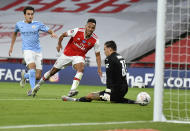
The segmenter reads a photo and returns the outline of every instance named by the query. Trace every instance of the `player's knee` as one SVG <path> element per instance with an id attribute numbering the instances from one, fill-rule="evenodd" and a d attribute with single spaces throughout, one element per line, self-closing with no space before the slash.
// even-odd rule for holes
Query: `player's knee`
<path id="1" fill-rule="evenodd" d="M 77 72 L 82 72 L 83 74 L 84 70 L 84 67 L 77 69 Z"/>
<path id="2" fill-rule="evenodd" d="M 93 99 L 93 95 L 94 94 L 90 93 L 85 97 L 88 99 Z"/>
<path id="3" fill-rule="evenodd" d="M 30 63 L 30 65 L 29 63 L 27 67 L 30 69 L 36 69 L 36 64 L 34 63 Z"/>
<path id="4" fill-rule="evenodd" d="M 36 80 L 40 80 L 41 76 L 42 75 L 38 74 L 36 76 Z"/>
<path id="5" fill-rule="evenodd" d="M 77 72 L 84 72 L 84 66 L 85 68 L 84 63 L 78 63 L 80 64 L 75 64 L 74 67 L 76 71 L 77 69 Z"/>

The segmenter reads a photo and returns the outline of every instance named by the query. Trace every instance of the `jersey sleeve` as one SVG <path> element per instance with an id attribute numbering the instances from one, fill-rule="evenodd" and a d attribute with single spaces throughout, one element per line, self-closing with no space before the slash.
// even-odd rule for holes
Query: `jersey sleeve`
<path id="1" fill-rule="evenodd" d="M 100 52 L 100 46 L 98 38 L 94 46 L 94 49 L 95 53 Z"/>
<path id="2" fill-rule="evenodd" d="M 69 30 L 68 29 L 67 33 L 69 37 L 74 37 L 78 31 L 79 29 L 80 28 L 77 28 Z"/>
<path id="3" fill-rule="evenodd" d="M 49 28 L 50 27 L 48 27 L 42 23 L 40 23 L 40 25 L 39 30 L 44 32 L 48 32 Z"/>
<path id="4" fill-rule="evenodd" d="M 17 23 L 15 26 L 15 28 L 14 32 L 19 32 L 19 28 Z"/>

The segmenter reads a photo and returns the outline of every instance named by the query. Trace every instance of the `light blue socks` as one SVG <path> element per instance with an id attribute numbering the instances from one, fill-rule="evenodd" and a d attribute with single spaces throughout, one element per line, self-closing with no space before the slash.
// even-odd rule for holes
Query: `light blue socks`
<path id="1" fill-rule="evenodd" d="M 28 72 L 29 79 L 29 83 L 30 83 L 32 89 L 34 89 L 36 81 L 36 73 L 35 69 L 30 69 Z M 26 76 L 27 78 L 27 75 Z"/>

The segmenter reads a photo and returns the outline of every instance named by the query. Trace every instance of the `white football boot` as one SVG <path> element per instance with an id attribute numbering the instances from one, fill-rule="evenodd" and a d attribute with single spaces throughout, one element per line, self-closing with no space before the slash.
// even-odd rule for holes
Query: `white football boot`
<path id="1" fill-rule="evenodd" d="M 32 96 L 35 97 L 40 88 L 40 85 L 38 83 L 34 88 L 32 92 Z"/>
<path id="2" fill-rule="evenodd" d="M 32 94 L 32 89 L 30 89 L 27 93 L 28 96 L 31 96 Z"/>
<path id="3" fill-rule="evenodd" d="M 26 83 L 26 79 L 24 78 L 25 72 L 23 69 L 21 73 L 21 78 L 20 85 L 23 89 Z"/>
<path id="4" fill-rule="evenodd" d="M 72 97 L 77 95 L 78 93 L 78 91 L 76 90 L 72 90 L 68 93 L 68 97 Z"/>
<path id="5" fill-rule="evenodd" d="M 76 101 L 76 98 L 69 97 L 67 96 L 62 96 L 62 100 L 65 101 Z"/>

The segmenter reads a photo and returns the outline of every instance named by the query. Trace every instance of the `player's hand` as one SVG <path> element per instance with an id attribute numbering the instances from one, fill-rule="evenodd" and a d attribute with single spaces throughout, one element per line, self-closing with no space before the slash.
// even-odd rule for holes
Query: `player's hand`
<path id="1" fill-rule="evenodd" d="M 52 38 L 58 38 L 58 36 L 53 32 L 51 35 Z"/>
<path id="2" fill-rule="evenodd" d="M 100 96 L 103 100 L 110 101 L 110 94 L 106 93 L 103 94 L 105 95 L 100 95 Z"/>
<path id="3" fill-rule="evenodd" d="M 10 48 L 8 53 L 9 55 L 10 57 L 12 53 L 12 50 L 14 49 Z"/>
<path id="4" fill-rule="evenodd" d="M 102 76 L 102 73 L 101 68 L 98 69 L 98 73 L 101 79 Z"/>

